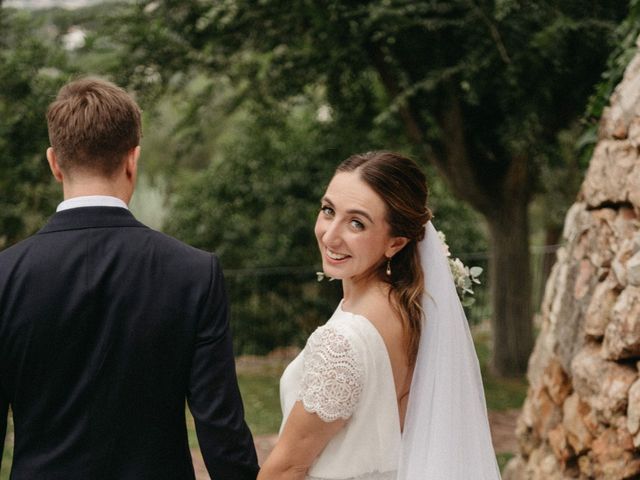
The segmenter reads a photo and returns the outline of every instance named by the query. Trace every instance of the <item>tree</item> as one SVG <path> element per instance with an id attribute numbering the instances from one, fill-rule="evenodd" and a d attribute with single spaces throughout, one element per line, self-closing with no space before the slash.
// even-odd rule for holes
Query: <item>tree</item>
<path id="1" fill-rule="evenodd" d="M 59 189 L 51 176 L 44 154 L 48 141 L 45 113 L 48 105 L 65 79 L 63 72 L 65 61 L 64 52 L 51 43 L 39 20 L 31 17 L 28 13 L 0 7 L 0 31 L 4 32 L 0 38 L 0 249 L 18 241 L 39 229 L 47 216 L 55 209 L 55 203 L 60 197 Z"/>
<path id="2" fill-rule="evenodd" d="M 539 188 L 540 171 L 558 147 L 558 135 L 580 117 L 614 42 L 614 27 L 626 14 L 626 2 L 565 2 L 504 0 L 499 2 L 477 2 L 466 0 L 413 2 L 407 0 L 298 2 L 236 0 L 211 4 L 195 1 L 148 2 L 139 12 L 145 22 L 134 39 L 134 60 L 164 71 L 158 49 L 149 48 L 149 38 L 164 38 L 163 52 L 180 52 L 169 64 L 187 70 L 194 64 L 216 72 L 224 69 L 241 85 L 247 85 L 247 96 L 273 102 L 305 94 L 311 86 L 323 86 L 337 122 L 350 127 L 345 133 L 357 132 L 393 116 L 401 122 L 404 137 L 412 142 L 420 159 L 438 168 L 455 194 L 469 203 L 486 219 L 491 236 L 492 259 L 490 268 L 493 300 L 494 369 L 505 375 L 524 373 L 532 344 L 529 256 L 529 203 Z"/>

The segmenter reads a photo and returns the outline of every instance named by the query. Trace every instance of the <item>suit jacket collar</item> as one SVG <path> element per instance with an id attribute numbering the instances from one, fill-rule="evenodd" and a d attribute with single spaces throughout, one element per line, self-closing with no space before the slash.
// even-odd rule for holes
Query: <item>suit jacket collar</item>
<path id="1" fill-rule="evenodd" d="M 49 233 L 59 231 L 93 228 L 120 227 L 127 227 L 148 228 L 136 220 L 129 210 L 118 207 L 97 207 L 85 207 L 69 209 L 55 213 L 38 233 L 39 234 Z"/>

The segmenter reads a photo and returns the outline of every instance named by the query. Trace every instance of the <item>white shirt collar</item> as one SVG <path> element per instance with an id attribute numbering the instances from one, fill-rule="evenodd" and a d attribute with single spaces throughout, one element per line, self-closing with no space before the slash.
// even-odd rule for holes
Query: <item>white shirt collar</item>
<path id="1" fill-rule="evenodd" d="M 104 207 L 119 207 L 128 209 L 126 203 L 122 200 L 116 197 L 100 195 L 93 195 L 89 196 L 81 196 L 72 198 L 65 200 L 59 204 L 56 210 L 58 212 L 74 208 L 85 207 L 93 207 L 97 206 Z"/>

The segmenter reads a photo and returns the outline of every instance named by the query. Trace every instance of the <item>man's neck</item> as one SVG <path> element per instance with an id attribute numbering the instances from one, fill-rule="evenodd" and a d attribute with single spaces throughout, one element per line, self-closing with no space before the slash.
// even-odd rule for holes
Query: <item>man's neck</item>
<path id="1" fill-rule="evenodd" d="M 81 180 L 76 180 L 72 183 L 68 182 L 63 182 L 63 196 L 65 200 L 78 197 L 89 196 L 107 196 L 119 198 L 128 205 L 131 195 L 127 189 L 115 182 L 108 182 L 90 179 L 83 179 Z"/>

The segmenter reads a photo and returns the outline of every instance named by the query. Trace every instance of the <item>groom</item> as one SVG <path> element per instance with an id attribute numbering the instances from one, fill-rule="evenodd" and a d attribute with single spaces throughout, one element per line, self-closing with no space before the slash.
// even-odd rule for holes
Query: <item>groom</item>
<path id="1" fill-rule="evenodd" d="M 141 128 L 139 108 L 126 92 L 110 83 L 86 77 L 64 86 L 47 112 L 51 148 L 46 153 L 53 176 L 62 184 L 65 200 L 39 233 L 0 253 L 0 447 L 5 437 L 8 407 L 12 409 L 15 427 L 15 446 L 11 479 L 94 480 L 194 479 L 185 420 L 185 398 L 191 410 L 205 463 L 213 480 L 254 480 L 258 469 L 252 437 L 244 421 L 243 407 L 237 384 L 228 321 L 228 309 L 221 269 L 217 258 L 143 226 L 127 209 L 135 185 Z"/>

